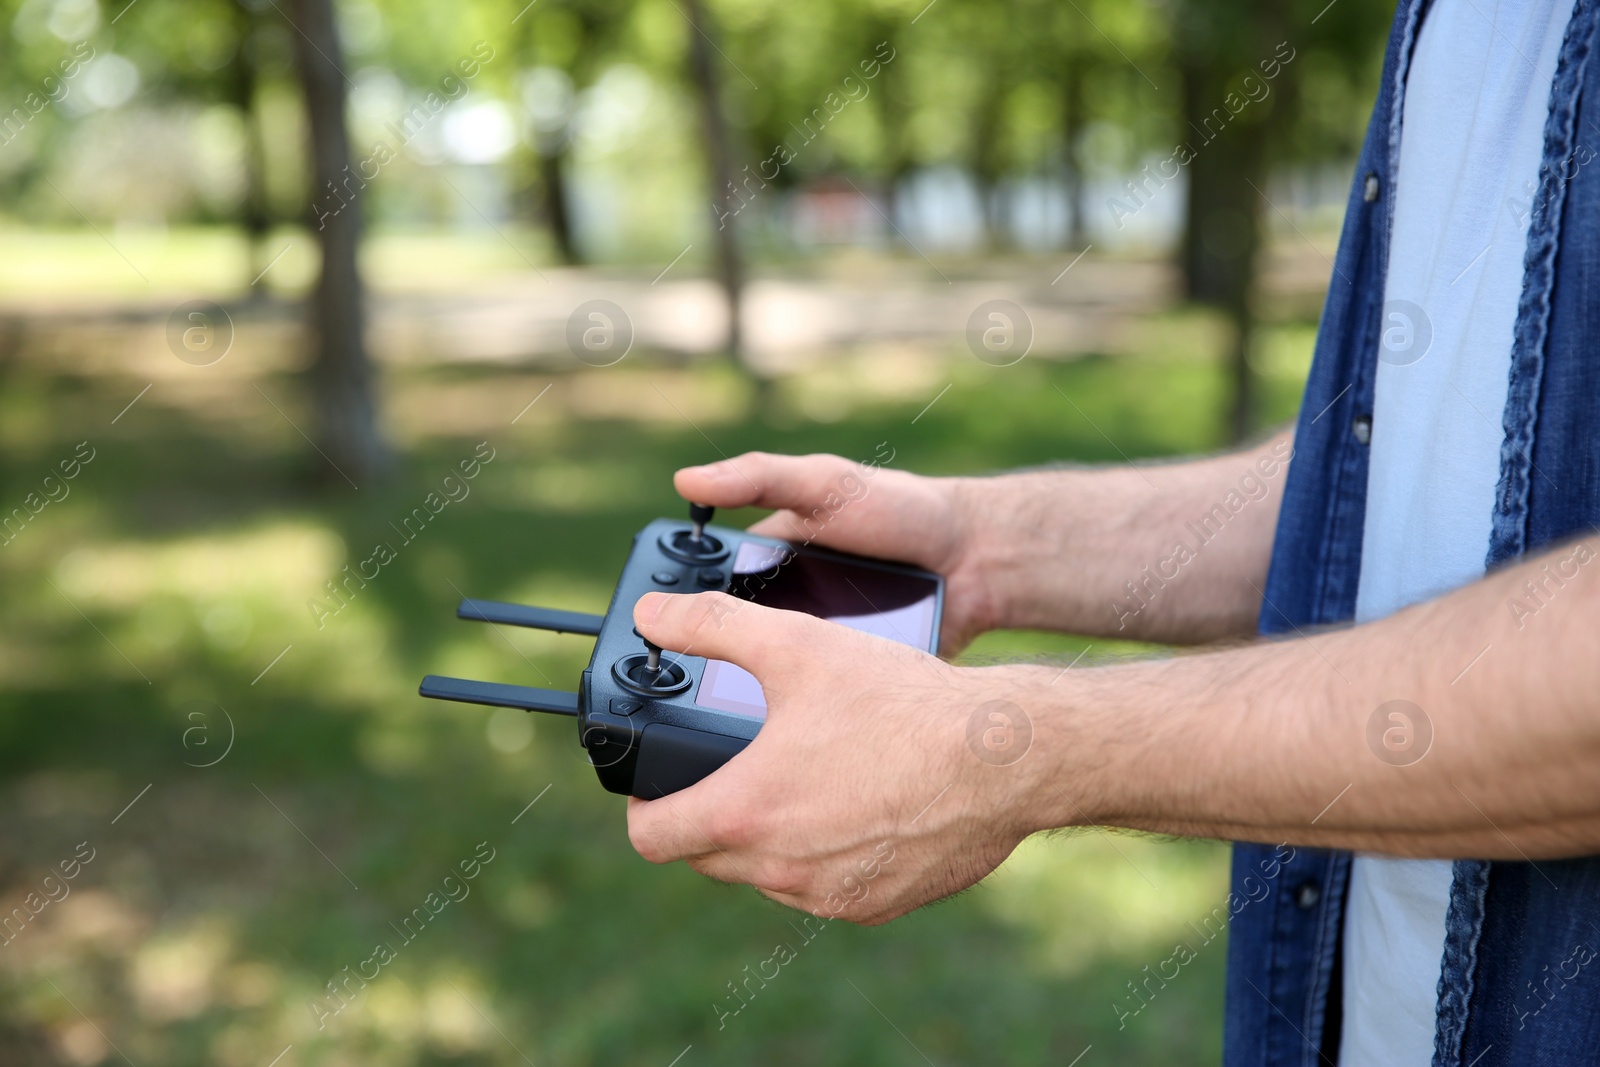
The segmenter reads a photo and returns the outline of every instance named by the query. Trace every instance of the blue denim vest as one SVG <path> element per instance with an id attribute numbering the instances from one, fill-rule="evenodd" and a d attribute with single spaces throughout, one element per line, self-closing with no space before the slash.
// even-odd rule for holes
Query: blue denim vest
<path id="1" fill-rule="evenodd" d="M 1598 527 L 1600 506 L 1600 159 L 1600 58 L 1592 62 L 1599 0 L 1577 0 L 1552 84 L 1539 186 L 1532 199 L 1523 288 L 1514 332 L 1501 464 L 1487 564 L 1495 565 Z M 1382 84 L 1359 161 L 1299 422 L 1260 622 L 1263 635 L 1349 621 L 1354 615 L 1362 547 L 1370 426 L 1407 68 L 1428 0 L 1401 0 L 1386 52 Z M 1536 863 L 1466 860 L 1456 862 L 1440 982 L 1434 1067 L 1478 1067 L 1595 1064 L 1600 1057 L 1600 884 L 1600 857 Z M 1351 858 L 1348 852 L 1237 844 L 1233 856 L 1234 893 L 1265 882 L 1271 890 L 1237 912 L 1230 931 L 1224 1061 L 1230 1067 L 1309 1067 L 1336 1062 L 1340 1023 L 1340 945 Z"/>

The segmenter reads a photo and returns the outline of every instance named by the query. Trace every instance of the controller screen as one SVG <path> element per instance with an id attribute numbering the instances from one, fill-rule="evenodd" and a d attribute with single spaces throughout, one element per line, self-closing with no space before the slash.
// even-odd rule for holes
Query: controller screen
<path id="1" fill-rule="evenodd" d="M 934 645 L 933 627 L 936 607 L 936 582 L 924 577 L 755 542 L 742 542 L 734 558 L 730 595 L 773 608 L 799 611 L 929 651 Z M 760 719 L 767 715 L 764 695 L 754 675 L 729 662 L 709 659 L 695 700 L 700 706 Z"/>

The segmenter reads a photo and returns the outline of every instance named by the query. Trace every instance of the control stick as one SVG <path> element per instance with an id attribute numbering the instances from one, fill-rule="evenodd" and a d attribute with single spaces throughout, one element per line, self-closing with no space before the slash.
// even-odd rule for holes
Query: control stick
<path id="1" fill-rule="evenodd" d="M 652 681 L 660 674 L 661 668 L 660 662 L 662 649 L 657 645 L 647 639 L 643 639 L 647 649 L 647 656 L 646 661 L 642 668 L 643 673 Z"/>
<path id="2" fill-rule="evenodd" d="M 704 528 L 711 520 L 715 511 L 714 507 L 706 505 L 691 503 L 689 509 L 689 516 L 693 525 L 692 534 L 692 540 L 697 546 L 702 542 L 704 534 Z"/>

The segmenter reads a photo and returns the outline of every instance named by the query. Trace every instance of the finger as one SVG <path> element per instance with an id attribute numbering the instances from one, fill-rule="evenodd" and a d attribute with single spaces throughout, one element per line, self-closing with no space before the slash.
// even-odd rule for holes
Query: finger
<path id="1" fill-rule="evenodd" d="M 670 802 L 671 796 L 649 801 L 629 797 L 627 818 L 630 842 L 638 853 L 649 862 L 661 864 L 684 860 L 695 862 L 717 852 L 717 846 L 684 810 L 683 805 Z"/>
<path id="2" fill-rule="evenodd" d="M 795 511 L 784 508 L 762 519 L 748 527 L 749 532 L 756 535 L 793 542 L 808 543 L 826 538 L 827 526 L 814 520 L 808 521 Z"/>
<path id="3" fill-rule="evenodd" d="M 732 885 L 750 885 L 760 888 L 749 872 L 736 862 L 725 852 L 711 852 L 688 859 L 688 866 L 704 877 L 720 883 Z"/>
<path id="4" fill-rule="evenodd" d="M 810 881 L 792 865 L 770 859 L 764 862 L 747 852 L 736 854 L 730 850 L 720 850 L 688 859 L 690 868 L 712 880 L 727 884 L 748 885 L 768 896 L 794 907 L 801 906 L 796 902 L 806 899 Z"/>
<path id="5" fill-rule="evenodd" d="M 831 494 L 858 496 L 864 483 L 859 465 L 835 455 L 784 456 L 752 451 L 740 456 L 703 466 L 683 468 L 674 475 L 675 489 L 688 500 L 718 507 L 752 506 L 777 509 L 792 508 L 807 512 Z"/>
<path id="6" fill-rule="evenodd" d="M 829 631 L 839 629 L 809 615 L 758 605 L 723 593 L 671 594 L 652 592 L 641 597 L 634 607 L 634 621 L 640 633 L 663 649 L 735 663 L 765 681 L 803 651 L 810 656 Z"/>
<path id="7" fill-rule="evenodd" d="M 815 649 L 835 631 L 848 636 L 852 632 L 799 613 L 763 607 L 721 593 L 710 592 L 690 595 L 647 594 L 635 604 L 634 619 L 640 633 L 664 649 L 733 662 L 754 674 L 771 695 L 774 681 L 785 675 L 790 660 Z M 650 801 L 630 799 L 628 807 L 629 840 L 644 859 L 657 863 L 717 855 L 739 843 L 738 813 L 746 808 L 740 795 L 729 796 L 724 769 L 677 793 Z M 730 880 L 747 881 L 728 871 Z"/>

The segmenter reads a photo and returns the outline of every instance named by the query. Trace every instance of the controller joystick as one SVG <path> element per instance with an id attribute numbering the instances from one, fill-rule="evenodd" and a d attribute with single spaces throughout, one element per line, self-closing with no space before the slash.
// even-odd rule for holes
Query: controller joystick
<path id="1" fill-rule="evenodd" d="M 613 676 L 617 682 L 630 691 L 645 696 L 665 696 L 681 692 L 689 686 L 691 680 L 681 664 L 675 661 L 663 662 L 660 647 L 645 639 L 646 653 L 625 656 L 613 665 Z"/>
<path id="2" fill-rule="evenodd" d="M 691 503 L 689 509 L 690 527 L 663 534 L 659 540 L 660 547 L 669 556 L 677 561 L 694 565 L 701 565 L 719 562 L 729 554 L 723 538 L 705 529 L 715 512 L 713 506 Z"/>
<path id="3" fill-rule="evenodd" d="M 691 540 L 696 543 L 702 543 L 704 538 L 704 528 L 713 518 L 715 510 L 713 506 L 691 503 L 689 509 L 689 516 L 693 527 L 691 536 Z"/>

